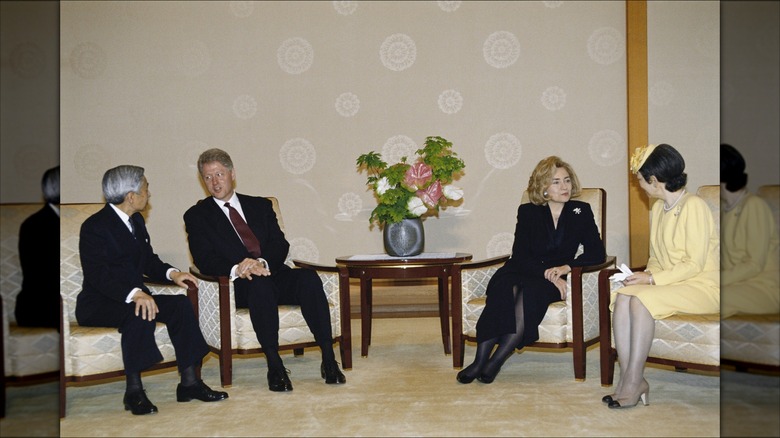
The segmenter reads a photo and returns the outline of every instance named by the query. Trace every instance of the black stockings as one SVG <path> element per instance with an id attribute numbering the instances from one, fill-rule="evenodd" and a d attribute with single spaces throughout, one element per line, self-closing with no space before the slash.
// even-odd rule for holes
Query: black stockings
<path id="1" fill-rule="evenodd" d="M 510 333 L 481 342 L 477 346 L 475 361 L 459 373 L 459 380 L 461 376 L 472 378 L 476 378 L 485 383 L 491 383 L 500 370 L 505 361 L 511 356 L 523 338 L 524 330 L 523 297 L 523 292 L 516 287 L 513 290 L 514 295 L 515 307 L 516 329 L 515 333 Z M 496 344 L 499 344 L 492 356 L 490 354 Z"/>

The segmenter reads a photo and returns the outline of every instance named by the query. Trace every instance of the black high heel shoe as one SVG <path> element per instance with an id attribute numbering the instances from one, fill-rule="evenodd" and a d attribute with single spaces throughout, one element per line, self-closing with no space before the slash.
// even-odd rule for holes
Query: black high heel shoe
<path id="1" fill-rule="evenodd" d="M 500 371 L 503 365 L 511 354 L 502 359 L 498 364 L 495 369 L 492 373 L 488 371 L 483 370 L 477 378 L 481 382 L 487 384 L 492 383 Z M 491 368 L 490 362 L 485 366 L 486 370 Z"/>
<path id="2" fill-rule="evenodd" d="M 456 379 L 459 383 L 466 384 L 472 383 L 480 372 L 478 370 L 472 374 L 470 373 L 475 367 L 473 363 L 457 373 Z"/>

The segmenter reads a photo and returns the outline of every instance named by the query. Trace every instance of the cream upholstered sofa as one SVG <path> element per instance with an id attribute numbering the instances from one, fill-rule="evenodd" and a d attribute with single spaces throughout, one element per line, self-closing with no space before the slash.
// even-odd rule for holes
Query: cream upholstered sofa
<path id="1" fill-rule="evenodd" d="M 720 318 L 719 314 L 696 315 L 678 314 L 655 322 L 655 334 L 647 362 L 673 366 L 678 370 L 683 370 L 688 368 L 716 372 L 720 367 Z M 609 308 L 611 291 L 619 287 L 610 281 L 609 277 L 618 271 L 614 269 L 606 269 L 599 274 L 599 284 L 600 342 L 601 385 L 606 386 L 612 385 L 614 376 L 614 367 L 617 357 L 611 325 L 612 314 Z M 720 185 L 703 185 L 695 192 L 709 205 L 718 231 L 720 222 L 720 203 Z M 644 266 L 632 268 L 633 271 L 643 270 Z"/>
<path id="2" fill-rule="evenodd" d="M 248 308 L 236 308 L 233 282 L 226 276 L 214 277 L 201 274 L 196 267 L 190 267 L 191 272 L 199 278 L 198 291 L 201 329 L 208 345 L 219 357 L 221 383 L 223 387 L 232 386 L 232 362 L 234 353 L 244 355 L 262 353 L 262 349 L 259 343 L 250 318 Z M 331 327 L 334 341 L 339 343 L 343 369 L 352 368 L 351 349 L 351 335 L 349 306 L 342 306 L 342 302 L 348 303 L 348 297 L 344 299 L 340 290 L 338 269 L 334 266 L 324 266 L 308 262 L 288 260 L 287 265 L 316 270 L 323 284 L 330 310 Z M 317 346 L 315 340 L 304 319 L 298 305 L 279 305 L 279 342 L 280 350 L 293 350 L 295 355 L 302 355 L 305 347 Z M 285 230 L 277 197 L 266 197 L 272 202 L 280 227 Z"/>
<path id="3" fill-rule="evenodd" d="M 615 266 L 615 256 L 608 256 L 604 263 L 593 266 L 574 268 L 568 277 L 569 292 L 565 301 L 553 302 L 549 307 L 539 327 L 539 340 L 532 347 L 560 349 L 571 347 L 575 380 L 581 381 L 586 379 L 586 353 L 587 347 L 599 341 L 598 291 L 598 274 L 601 269 Z M 485 306 L 487 285 L 494 273 L 509 259 L 509 254 L 481 261 L 456 264 L 452 272 L 453 367 L 463 367 L 465 340 L 476 341 L 476 324 Z M 583 188 L 581 195 L 577 200 L 589 203 L 593 211 L 595 221 L 606 247 L 606 192 L 600 188 Z M 527 193 L 523 192 L 521 203 L 529 202 Z"/>
<path id="4" fill-rule="evenodd" d="M 18 253 L 18 232 L 23 221 L 44 206 L 41 202 L 37 204 L 0 204 L 0 274 L 0 282 L 2 319 L 0 349 L 3 353 L 3 359 L 0 363 L 0 377 L 2 384 L 0 399 L 0 418 L 5 417 L 6 399 L 6 385 L 32 384 L 57 379 L 59 367 L 59 335 L 56 329 L 44 328 L 20 327 L 16 325 L 15 313 L 16 297 L 21 290 L 22 274 Z"/>
<path id="5" fill-rule="evenodd" d="M 749 371 L 753 369 L 780 372 L 780 314 L 761 314 L 759 315 L 735 315 L 725 319 L 721 323 L 721 360 L 723 364 L 731 365 L 740 371 Z M 780 185 L 766 185 L 759 188 L 756 194 L 766 200 L 773 212 L 778 233 L 780 233 Z"/>
<path id="6" fill-rule="evenodd" d="M 66 389 L 67 383 L 92 381 L 125 375 L 121 349 L 121 336 L 116 328 L 90 327 L 80 327 L 75 318 L 76 298 L 82 287 L 83 277 L 79 254 L 79 237 L 81 225 L 88 217 L 103 208 L 105 204 L 89 203 L 91 204 L 61 204 L 61 249 L 60 290 L 62 301 L 63 323 L 61 331 L 60 402 L 60 417 L 65 417 L 67 404 Z M 155 333 L 157 343 L 163 356 L 163 361 L 152 368 L 154 370 L 162 368 L 175 367 L 175 353 L 165 324 L 158 323 Z M 180 294 L 187 293 L 197 312 L 197 290 L 194 284 L 187 291 L 173 283 L 169 284 L 146 283 L 154 294 Z"/>

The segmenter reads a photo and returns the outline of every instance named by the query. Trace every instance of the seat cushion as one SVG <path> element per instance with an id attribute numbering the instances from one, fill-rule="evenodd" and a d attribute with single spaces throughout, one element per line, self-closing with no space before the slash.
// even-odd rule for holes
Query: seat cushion
<path id="1" fill-rule="evenodd" d="M 776 366 L 780 366 L 780 315 L 735 315 L 722 321 L 721 358 L 751 363 Z"/>
<path id="2" fill-rule="evenodd" d="M 68 350 L 65 362 L 65 371 L 67 376 L 85 376 L 124 369 L 121 347 L 121 335 L 116 328 L 92 327 L 83 327 L 74 322 L 70 324 L 70 336 L 66 343 Z M 175 360 L 175 352 L 165 324 L 157 323 L 155 331 L 155 339 L 165 362 Z"/>
<path id="3" fill-rule="evenodd" d="M 675 315 L 668 318 L 656 321 L 655 335 L 649 356 L 667 359 L 716 366 L 720 364 L 720 319 L 718 314 L 710 315 Z"/>
<path id="4" fill-rule="evenodd" d="M 59 334 L 56 329 L 44 328 L 18 327 L 15 323 L 11 323 L 6 341 L 6 351 L 14 353 L 5 355 L 5 375 L 20 377 L 59 370 Z"/>
<path id="5" fill-rule="evenodd" d="M 315 341 L 314 337 L 309 328 L 300 310 L 300 306 L 290 305 L 279 305 L 279 320 L 280 324 L 279 337 L 279 345 L 286 345 L 313 342 Z M 244 308 L 238 308 L 236 312 L 235 324 L 236 328 L 234 343 L 237 349 L 254 349 L 261 348 L 252 324 L 248 309 Z M 339 315 L 333 315 L 338 312 L 338 308 L 332 304 L 329 304 L 331 318 L 331 322 L 335 321 L 339 321 Z M 332 327 L 334 331 L 334 336 L 339 336 L 335 329 L 339 328 L 338 332 L 340 333 L 340 326 Z"/>

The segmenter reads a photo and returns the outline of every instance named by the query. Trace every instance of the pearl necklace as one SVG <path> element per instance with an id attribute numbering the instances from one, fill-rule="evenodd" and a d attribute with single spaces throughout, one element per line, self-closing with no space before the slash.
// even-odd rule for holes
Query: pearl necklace
<path id="1" fill-rule="evenodd" d="M 667 212 L 673 209 L 684 195 L 685 195 L 686 191 L 684 188 L 681 194 L 672 205 L 667 208 L 665 202 L 663 207 L 665 212 L 666 210 Z"/>

